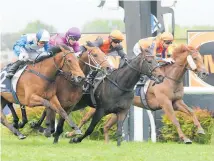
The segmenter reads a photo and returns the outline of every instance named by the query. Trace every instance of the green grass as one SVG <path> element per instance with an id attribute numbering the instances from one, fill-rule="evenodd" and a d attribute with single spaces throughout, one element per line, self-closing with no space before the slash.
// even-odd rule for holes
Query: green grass
<path id="1" fill-rule="evenodd" d="M 197 144 L 187 145 L 175 143 L 162 143 L 140 142 L 122 142 L 122 147 L 117 147 L 115 142 L 111 142 L 106 146 L 103 141 L 93 141 L 86 139 L 82 143 L 78 144 L 69 144 L 69 139 L 61 138 L 58 144 L 52 144 L 53 138 L 48 139 L 42 136 L 29 136 L 24 140 L 18 140 L 14 135 L 8 135 L 7 130 L 3 128 L 4 133 L 2 134 L 1 141 L 1 157 L 2 161 L 214 161 L 214 144 L 208 145 L 201 145 Z"/>

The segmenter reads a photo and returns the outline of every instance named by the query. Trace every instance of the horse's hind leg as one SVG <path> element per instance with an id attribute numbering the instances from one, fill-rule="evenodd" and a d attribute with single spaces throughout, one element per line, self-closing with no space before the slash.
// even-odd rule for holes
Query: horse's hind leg
<path id="1" fill-rule="evenodd" d="M 13 128 L 14 126 L 17 130 L 19 127 L 18 122 L 19 124 L 19 119 L 14 108 L 12 103 L 8 103 L 10 104 L 7 104 L 10 109 L 11 112 L 13 117 Z"/>
<path id="2" fill-rule="evenodd" d="M 105 143 L 108 143 L 109 141 L 109 134 L 108 133 L 110 128 L 116 123 L 117 123 L 117 115 L 113 114 L 111 114 L 109 118 L 104 125 L 104 131 Z"/>
<path id="3" fill-rule="evenodd" d="M 175 110 L 183 112 L 187 114 L 193 118 L 194 125 L 198 128 L 198 129 L 197 133 L 200 134 L 205 134 L 204 130 L 201 126 L 201 125 L 192 109 L 186 105 L 183 101 L 184 100 L 176 100 L 178 101 L 174 102 L 173 106 Z"/>
<path id="4" fill-rule="evenodd" d="M 27 137 L 22 134 L 15 128 L 7 121 L 6 117 L 3 112 L 3 109 L 7 103 L 8 104 L 10 103 L 8 102 L 3 98 L 1 96 L 1 107 L 2 107 L 0 116 L 1 118 L 1 123 L 5 126 L 12 132 L 13 132 L 13 134 L 18 136 L 19 139 L 24 139 Z"/>

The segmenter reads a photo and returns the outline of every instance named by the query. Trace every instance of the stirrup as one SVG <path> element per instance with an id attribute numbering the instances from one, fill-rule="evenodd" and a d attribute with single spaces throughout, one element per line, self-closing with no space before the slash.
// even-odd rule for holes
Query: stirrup
<path id="1" fill-rule="evenodd" d="M 6 78 L 10 79 L 16 74 L 11 73 L 7 73 Z"/>

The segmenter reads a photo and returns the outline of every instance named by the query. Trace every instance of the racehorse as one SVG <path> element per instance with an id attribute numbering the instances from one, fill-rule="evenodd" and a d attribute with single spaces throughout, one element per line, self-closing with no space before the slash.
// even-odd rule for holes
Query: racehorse
<path id="1" fill-rule="evenodd" d="M 75 85 L 68 82 L 64 76 L 60 75 L 58 75 L 56 81 L 56 87 L 57 85 L 56 93 L 59 100 L 64 110 L 68 113 L 74 109 L 72 109 L 80 99 L 82 96 L 82 84 L 80 85 Z M 87 75 L 88 74 L 90 70 L 101 70 L 105 73 L 104 69 L 109 66 L 107 59 L 105 55 L 99 48 L 95 47 L 91 47 L 87 45 L 83 46 L 84 48 L 82 52 L 79 56 L 79 64 L 85 75 Z M 47 114 L 45 113 L 48 112 L 48 109 L 46 109 L 43 114 L 41 119 L 38 122 L 31 125 L 34 128 L 39 128 L 43 120 L 46 115 L 50 117 L 52 117 L 51 118 L 46 120 L 49 120 L 53 117 L 53 121 L 47 121 L 46 124 L 48 128 L 44 131 L 46 136 L 50 136 L 50 134 L 54 132 L 55 125 L 54 123 L 55 117 L 55 113 L 49 111 L 51 113 Z M 26 115 L 25 113 L 23 119 L 27 121 Z M 18 120 L 16 113 L 13 115 L 16 115 L 16 120 Z M 64 123 L 64 119 L 60 117 L 60 121 L 62 119 Z M 16 126 L 18 126 L 18 121 L 16 121 Z M 10 111 L 13 111 L 14 114 L 14 109 Z"/>
<path id="2" fill-rule="evenodd" d="M 149 110 L 155 111 L 161 109 L 163 110 L 168 117 L 176 127 L 180 138 L 187 144 L 191 144 L 193 142 L 185 136 L 180 127 L 180 125 L 175 115 L 174 111 L 180 111 L 185 113 L 191 116 L 196 127 L 198 128 L 197 133 L 200 134 L 205 134 L 205 133 L 192 109 L 185 104 L 182 99 L 184 95 L 183 77 L 187 70 L 190 70 L 197 74 L 199 78 L 204 79 L 206 78 L 208 74 L 203 63 L 203 59 L 198 50 L 190 46 L 180 45 L 174 51 L 172 57 L 175 61 L 175 63 L 162 66 L 161 71 L 165 73 L 165 78 L 163 83 L 153 86 L 152 85 L 152 80 L 149 85 L 148 90 L 146 94 L 146 101 L 148 105 Z M 113 113 L 107 121 L 104 126 L 104 130 L 105 142 L 107 143 L 109 140 L 108 132 L 111 127 L 117 122 L 117 116 Z M 80 123 L 79 128 L 91 118 L 95 112 L 92 108 L 85 116 Z M 138 107 L 145 108 L 145 106 L 142 102 L 141 96 L 135 96 L 133 101 L 133 105 Z M 74 133 L 69 134 L 71 137 Z M 141 87 L 138 87 L 139 91 Z"/>
<path id="3" fill-rule="evenodd" d="M 144 51 L 142 48 L 142 53 L 136 57 L 130 60 L 125 60 L 125 63 L 119 68 L 115 70 L 109 75 L 104 78 L 95 90 L 94 94 L 96 102 L 96 111 L 92 119 L 92 121 L 89 127 L 83 136 L 77 138 L 73 138 L 70 142 L 78 143 L 82 141 L 86 137 L 92 133 L 96 125 L 100 120 L 104 116 L 110 113 L 115 113 L 118 118 L 118 125 L 117 132 L 118 138 L 117 143 L 118 147 L 121 143 L 122 129 L 122 125 L 124 120 L 131 105 L 134 95 L 134 87 L 140 78 L 141 74 L 146 75 L 149 77 L 155 76 L 157 79 L 157 83 L 161 83 L 163 80 L 162 71 L 161 73 L 157 63 L 152 55 L 149 50 L 145 49 Z M 87 105 L 91 106 L 93 104 L 89 96 L 83 96 L 80 102 L 75 106 L 74 110 L 83 108 Z"/>
<path id="4" fill-rule="evenodd" d="M 28 65 L 23 74 L 21 75 L 19 80 L 18 80 L 16 93 L 18 98 L 19 103 L 22 105 L 26 105 L 32 107 L 43 105 L 48 108 L 50 108 L 60 114 L 69 124 L 74 129 L 79 131 L 78 127 L 72 121 L 61 106 L 58 99 L 56 95 L 56 86 L 55 82 L 56 76 L 59 73 L 63 75 L 68 77 L 68 81 L 73 83 L 78 84 L 84 81 L 85 76 L 80 67 L 77 59 L 72 51 L 68 47 L 64 46 L 62 47 L 53 47 L 50 52 L 55 55 L 42 61 L 36 64 Z M 26 137 L 22 134 L 7 121 L 5 116 L 3 112 L 3 108 L 8 104 L 17 102 L 14 97 L 12 93 L 5 92 L 1 92 L 1 123 L 9 129 L 16 135 L 17 135 L 19 139 L 23 139 Z"/>

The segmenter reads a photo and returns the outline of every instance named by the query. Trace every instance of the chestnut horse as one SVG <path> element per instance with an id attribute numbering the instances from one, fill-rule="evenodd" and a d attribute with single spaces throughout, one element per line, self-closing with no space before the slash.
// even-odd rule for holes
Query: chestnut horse
<path id="1" fill-rule="evenodd" d="M 82 96 L 82 84 L 80 85 L 75 85 L 68 82 L 64 76 L 59 75 L 56 80 L 57 90 L 57 96 L 64 110 L 69 114 L 71 110 L 72 112 L 72 109 L 80 99 Z M 107 59 L 105 55 L 100 49 L 96 47 L 92 47 L 85 45 L 83 51 L 79 56 L 79 64 L 85 75 L 87 75 L 88 74 L 90 70 L 102 70 L 109 66 Z M 46 124 L 48 128 L 44 131 L 46 136 L 50 136 L 50 134 L 54 132 L 55 125 L 54 123 L 55 117 L 55 113 L 50 111 L 46 109 L 43 114 L 41 119 L 37 122 L 32 124 L 32 128 L 39 128 L 45 116 L 47 115 L 51 118 L 48 118 Z M 10 108 L 14 117 L 16 121 L 14 121 L 15 126 L 18 126 L 18 117 L 15 112 L 12 105 L 10 105 Z M 24 114 L 23 120 L 27 120 L 26 114 L 24 109 L 22 107 L 22 114 Z M 64 119 L 60 117 L 60 121 L 62 119 L 64 123 Z M 48 114 L 46 114 L 46 112 L 51 112 Z M 50 121 L 51 119 L 52 118 L 53 121 Z M 23 125 L 23 122 L 20 124 Z"/>
<path id="2" fill-rule="evenodd" d="M 180 45 L 174 51 L 172 57 L 175 61 L 175 63 L 162 66 L 161 69 L 165 74 L 164 82 L 155 86 L 152 86 L 153 81 L 151 81 L 146 94 L 146 100 L 149 107 L 153 111 L 157 110 L 162 109 L 168 117 L 176 127 L 180 138 L 186 143 L 192 143 L 190 139 L 185 136 L 180 127 L 180 125 L 175 115 L 175 111 L 180 111 L 185 113 L 191 116 L 195 125 L 198 129 L 197 133 L 201 134 L 205 134 L 204 131 L 192 109 L 185 104 L 182 99 L 184 94 L 183 77 L 187 70 L 190 70 L 197 74 L 199 78 L 204 79 L 208 74 L 203 63 L 203 59 L 198 50 L 190 46 Z M 107 143 L 109 140 L 108 132 L 111 127 L 117 122 L 117 116 L 114 114 L 112 114 L 107 121 L 104 126 L 104 130 L 105 142 Z M 92 117 L 96 110 L 96 109 L 92 108 L 86 114 L 81 121 L 78 127 L 80 128 Z M 141 108 L 145 108 L 141 100 L 140 96 L 135 96 L 133 101 L 133 105 Z M 66 134 L 70 137 L 75 133 L 73 132 Z"/>
<path id="3" fill-rule="evenodd" d="M 56 86 L 55 82 L 56 76 L 58 72 L 65 76 L 69 75 L 70 76 L 68 81 L 79 84 L 84 80 L 85 76 L 80 67 L 78 61 L 73 52 L 69 50 L 70 49 L 65 46 L 62 47 L 55 47 L 49 52 L 52 52 L 54 56 L 46 59 L 38 63 L 32 65 L 28 65 L 24 72 L 21 76 L 17 84 L 17 88 L 16 93 L 19 101 L 21 105 L 26 105 L 30 107 L 40 106 L 42 105 L 55 111 L 61 115 L 69 124 L 74 129 L 79 131 L 78 128 L 68 116 L 64 109 L 62 108 L 58 99 L 56 95 Z M 11 93 L 5 92 L 1 92 L 1 123 L 9 129 L 22 140 L 26 137 L 22 134 L 7 121 L 5 116 L 3 112 L 3 108 L 8 104 L 12 103 L 16 103 L 16 101 Z"/>

